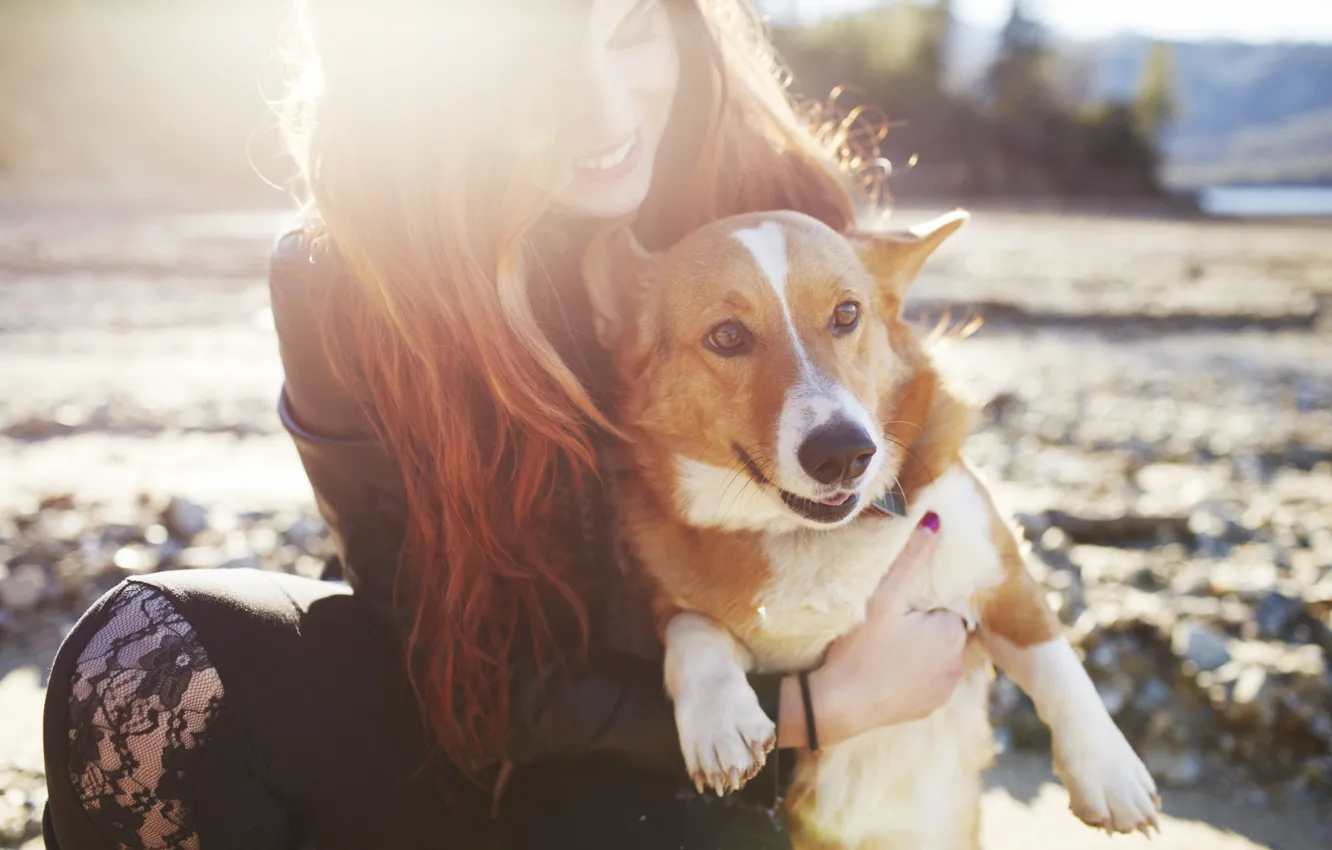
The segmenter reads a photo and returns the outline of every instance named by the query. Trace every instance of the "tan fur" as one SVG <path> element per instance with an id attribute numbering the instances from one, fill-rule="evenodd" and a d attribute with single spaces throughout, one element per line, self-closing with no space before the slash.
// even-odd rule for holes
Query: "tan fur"
<path id="1" fill-rule="evenodd" d="M 744 670 L 794 670 L 817 665 L 826 646 L 862 620 L 866 601 L 925 510 L 944 516 L 938 556 L 908 595 L 913 607 L 952 609 L 978 622 L 984 639 L 970 642 L 963 680 L 946 705 L 920 721 L 876 730 L 801 758 L 787 806 L 799 850 L 957 850 L 978 846 L 980 775 L 992 757 L 992 737 L 985 711 L 990 649 L 1032 694 L 1055 735 L 1058 766 L 1074 794 L 1073 808 L 1084 820 L 1122 830 L 1154 824 L 1151 780 L 1095 697 L 1095 690 L 1059 635 L 1061 626 L 1023 562 L 1020 541 L 961 452 L 976 413 L 949 391 L 932 365 L 920 334 L 900 317 L 905 292 L 930 253 L 966 219 L 957 213 L 907 233 L 841 236 L 797 213 L 762 213 L 714 222 L 658 257 L 644 255 L 626 231 L 608 232 L 596 242 L 584 267 L 602 341 L 612 351 L 625 394 L 618 414 L 632 460 L 619 479 L 621 522 L 628 543 L 655 584 L 655 617 L 667 648 L 667 677 L 687 762 L 697 782 L 732 790 L 758 769 L 774 732 L 743 677 Z M 904 493 L 911 515 L 901 520 L 859 512 L 827 524 L 794 510 L 789 501 L 829 498 L 795 459 L 799 442 L 826 422 L 857 423 L 874 431 L 875 461 L 856 484 L 857 510 L 890 486 Z M 754 342 L 741 356 L 721 356 L 704 344 L 710 328 L 730 320 L 745 325 Z M 860 304 L 860 326 L 840 333 L 830 323 L 839 303 Z"/>
<path id="2" fill-rule="evenodd" d="M 650 575 L 655 584 L 654 611 L 659 633 L 663 633 L 670 618 L 680 610 L 696 610 L 741 632 L 757 618 L 754 607 L 743 602 L 754 598 L 767 576 L 768 567 L 753 535 L 720 532 L 688 526 L 662 507 L 643 483 L 629 478 L 620 487 L 620 520 L 628 530 L 627 541 L 639 561 L 651 565 Z M 699 569 L 699 564 L 710 565 L 717 563 L 729 564 L 726 570 Z"/>
<path id="3" fill-rule="evenodd" d="M 1028 647 L 1054 640 L 1062 634 L 1062 626 L 1058 618 L 1047 603 L 1043 589 L 1025 566 L 1017 533 L 994 505 L 987 492 L 992 518 L 992 538 L 1003 563 L 1005 579 L 1001 585 L 982 594 L 980 602 L 980 617 L 990 631 L 1003 637 L 1019 647 Z"/>

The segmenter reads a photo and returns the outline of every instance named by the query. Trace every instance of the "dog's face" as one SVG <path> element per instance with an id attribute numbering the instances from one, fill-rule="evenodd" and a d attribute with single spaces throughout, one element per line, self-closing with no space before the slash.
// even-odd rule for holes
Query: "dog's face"
<path id="1" fill-rule="evenodd" d="M 848 521 L 892 484 L 901 452 L 883 425 L 893 400 L 911 376 L 919 351 L 899 317 L 904 292 L 931 251 L 966 220 L 959 212 L 907 233 L 842 236 L 811 218 L 793 213 L 765 213 L 729 218 L 703 227 L 660 256 L 646 256 L 623 228 L 596 239 L 585 260 L 585 273 L 602 343 L 612 352 L 625 393 L 619 417 L 633 437 L 641 471 L 690 524 L 736 529 L 788 530 L 799 527 L 829 528 Z"/>

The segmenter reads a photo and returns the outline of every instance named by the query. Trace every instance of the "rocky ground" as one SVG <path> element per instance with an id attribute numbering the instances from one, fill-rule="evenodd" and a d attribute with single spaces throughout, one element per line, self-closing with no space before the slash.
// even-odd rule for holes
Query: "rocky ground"
<path id="1" fill-rule="evenodd" d="M 1033 563 L 1086 659 L 1104 699 L 1164 787 L 1168 814 L 1162 846 L 1315 848 L 1332 843 L 1332 352 L 1332 225 L 1258 224 L 983 209 L 923 277 L 912 310 L 924 322 L 946 313 L 957 328 L 979 312 L 987 321 L 971 338 L 943 343 L 939 361 L 986 409 L 971 451 L 1033 543 Z M 59 638 L 86 605 L 123 576 L 161 569 L 256 567 L 316 574 L 329 550 L 296 457 L 272 410 L 281 379 L 263 279 L 267 246 L 285 216 L 260 212 L 67 212 L 57 207 L 0 214 L 0 611 L 0 848 L 35 843 L 43 780 L 38 736 L 42 678 Z M 986 846 L 1103 847 L 1111 840 L 1076 825 L 1048 776 L 1043 733 L 1021 693 L 1001 682 L 994 699 L 1000 738 L 1010 749 L 993 775 L 986 803 Z M 940 210 L 900 211 L 909 222 Z"/>

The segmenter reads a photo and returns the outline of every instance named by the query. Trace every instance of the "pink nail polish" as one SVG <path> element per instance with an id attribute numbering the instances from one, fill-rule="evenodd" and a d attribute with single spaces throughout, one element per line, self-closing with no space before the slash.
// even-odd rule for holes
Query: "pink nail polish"
<path id="1" fill-rule="evenodd" d="M 930 510 L 924 515 L 919 524 L 920 526 L 929 530 L 929 531 L 937 533 L 940 526 L 940 520 L 938 514 Z"/>

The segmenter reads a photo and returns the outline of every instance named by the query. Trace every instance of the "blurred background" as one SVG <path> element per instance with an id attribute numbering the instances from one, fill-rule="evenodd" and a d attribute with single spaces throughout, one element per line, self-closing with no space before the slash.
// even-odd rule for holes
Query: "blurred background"
<path id="1" fill-rule="evenodd" d="M 1086 658 L 1103 698 L 1163 785 L 1168 816 L 1156 848 L 1332 847 L 1332 218 L 1332 3 L 1303 0 L 1122 0 L 1116 4 L 1070 0 L 767 0 L 761 4 L 801 96 L 866 109 L 886 120 L 895 221 L 908 224 L 961 204 L 976 215 L 925 272 L 909 310 L 923 322 L 984 320 L 978 332 L 939 351 L 940 363 L 985 409 L 970 450 L 1033 542 L 1032 563 Z M 37 848 L 44 781 L 39 738 L 44 675 L 60 638 L 91 600 L 126 575 L 161 569 L 259 567 L 317 574 L 329 549 L 296 456 L 273 411 L 281 379 L 264 277 L 270 244 L 291 216 L 290 175 L 267 103 L 280 94 L 289 10 L 284 0 L 0 0 L 0 847 Z M 1075 822 L 1048 770 L 1048 742 L 1023 697 L 1001 680 L 994 701 L 1001 755 L 984 802 L 987 848 L 1145 847 L 1146 839 L 1102 837 Z"/>

